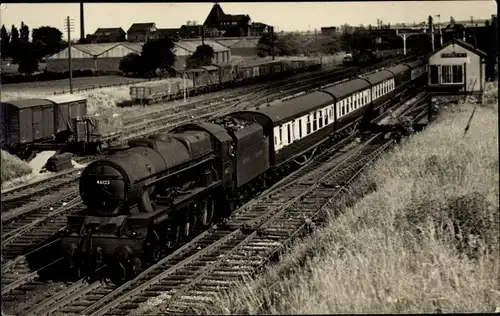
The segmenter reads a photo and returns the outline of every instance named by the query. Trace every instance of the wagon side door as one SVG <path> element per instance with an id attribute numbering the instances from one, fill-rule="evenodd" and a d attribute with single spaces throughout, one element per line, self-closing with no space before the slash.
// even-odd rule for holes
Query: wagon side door
<path id="1" fill-rule="evenodd" d="M 56 134 L 67 129 L 67 124 L 69 120 L 69 105 L 66 103 L 62 103 L 58 104 L 54 104 L 54 116 L 55 132 Z"/>
<path id="2" fill-rule="evenodd" d="M 54 133 L 54 125 L 53 106 L 51 105 L 44 105 L 42 108 L 42 138 L 46 138 L 47 139 L 51 138 Z"/>
<path id="3" fill-rule="evenodd" d="M 22 109 L 16 112 L 18 116 L 16 121 L 15 119 L 15 123 L 19 122 L 18 129 L 15 128 L 15 126 L 11 125 L 11 131 L 13 132 L 12 136 L 14 141 L 14 131 L 17 132 L 18 138 L 19 143 L 28 143 L 33 141 L 33 125 L 32 108 L 28 108 Z"/>
<path id="4" fill-rule="evenodd" d="M 40 106 L 36 107 L 32 107 L 32 122 L 33 140 L 38 140 L 42 138 L 43 136 L 43 122 L 42 124 L 43 118 L 43 112 L 42 114 L 43 108 Z"/>

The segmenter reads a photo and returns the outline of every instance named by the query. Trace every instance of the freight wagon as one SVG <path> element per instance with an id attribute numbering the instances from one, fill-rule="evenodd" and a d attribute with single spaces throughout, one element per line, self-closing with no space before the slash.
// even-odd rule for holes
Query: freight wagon
<path id="1" fill-rule="evenodd" d="M 48 149 L 60 149 L 68 146 L 75 150 L 74 146 L 83 146 L 82 150 L 86 149 L 92 141 L 88 136 L 93 124 L 86 116 L 87 112 L 87 101 L 85 97 L 73 95 L 60 95 L 39 99 L 15 100 L 1 103 L 0 112 L 1 135 L 0 142 L 2 148 L 22 158 L 30 157 L 35 149 L 41 150 Z M 82 138 L 83 134 L 88 135 Z"/>
<path id="2" fill-rule="evenodd" d="M 190 69 L 178 74 L 181 76 L 185 76 L 187 89 L 185 94 L 192 96 L 241 84 L 248 84 L 268 79 L 271 77 L 275 78 L 302 71 L 316 70 L 321 68 L 321 63 L 319 59 L 308 59 L 310 60 L 292 61 L 278 61 L 266 62 L 249 66 L 213 65 L 205 66 L 195 69 Z M 140 104 L 148 104 L 165 100 L 182 98 L 184 93 L 183 85 L 177 86 L 177 90 L 168 87 L 164 84 L 160 84 L 154 87 L 150 86 L 140 85 L 130 87 L 130 96 L 133 101 Z"/>

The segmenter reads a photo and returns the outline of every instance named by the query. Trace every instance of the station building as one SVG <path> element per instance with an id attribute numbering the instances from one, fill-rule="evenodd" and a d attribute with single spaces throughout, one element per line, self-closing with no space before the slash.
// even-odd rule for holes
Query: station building
<path id="1" fill-rule="evenodd" d="M 429 66 L 428 89 L 430 93 L 438 93 L 465 94 L 482 95 L 484 90 L 486 78 L 486 60 L 487 54 L 483 51 L 464 41 L 457 39 L 453 39 L 432 53 L 429 57 Z"/>

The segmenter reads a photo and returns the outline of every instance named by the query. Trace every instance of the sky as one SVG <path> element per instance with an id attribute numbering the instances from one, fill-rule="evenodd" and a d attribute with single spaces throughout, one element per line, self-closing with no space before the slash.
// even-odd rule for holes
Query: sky
<path id="1" fill-rule="evenodd" d="M 377 25 L 377 19 L 381 19 L 384 23 L 395 23 L 404 22 L 409 23 L 426 21 L 429 15 L 440 15 L 443 22 L 452 16 L 457 20 L 470 20 L 471 16 L 477 19 L 489 18 L 497 12 L 495 1 L 439 1 L 337 2 L 243 2 L 219 3 L 226 14 L 249 14 L 253 22 L 262 22 L 274 26 L 277 31 L 314 30 L 326 26 L 337 26 L 347 23 L 351 25 Z M 171 3 L 84 3 L 85 21 L 85 34 L 91 34 L 99 27 L 121 27 L 126 31 L 134 23 L 155 22 L 158 28 L 177 28 L 190 19 L 202 24 L 214 3 Z M 53 26 L 63 31 L 66 16 L 70 16 L 74 22 L 73 38 L 80 38 L 79 3 L 57 3 L 29 4 L 9 3 L 0 5 L 0 24 L 5 24 L 9 31 L 12 23 L 19 27 L 21 20 L 32 29 L 42 26 Z"/>

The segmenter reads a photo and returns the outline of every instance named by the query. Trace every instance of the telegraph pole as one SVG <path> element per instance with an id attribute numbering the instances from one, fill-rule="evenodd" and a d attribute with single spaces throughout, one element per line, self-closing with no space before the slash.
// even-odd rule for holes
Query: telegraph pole
<path id="1" fill-rule="evenodd" d="M 67 31 L 68 41 L 68 56 L 69 76 L 69 83 L 70 91 L 71 95 L 73 93 L 72 76 L 72 67 L 71 48 L 71 33 L 74 29 L 73 20 L 68 16 L 65 21 L 65 26 Z"/>
<path id="2" fill-rule="evenodd" d="M 272 59 L 274 62 L 275 58 L 275 52 L 274 45 L 275 47 L 274 38 L 274 27 L 272 26 L 270 27 L 271 31 L 271 49 Z"/>

